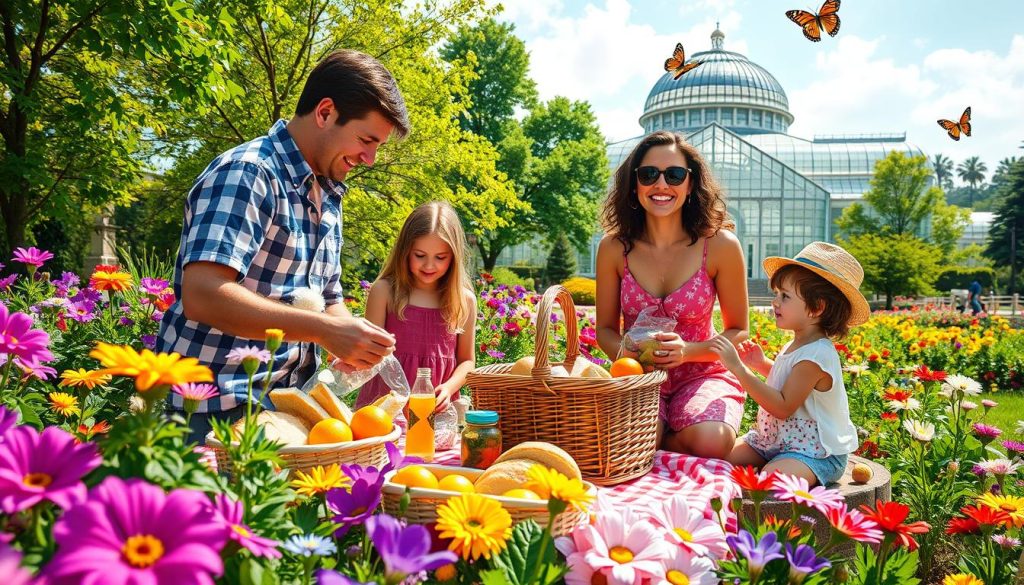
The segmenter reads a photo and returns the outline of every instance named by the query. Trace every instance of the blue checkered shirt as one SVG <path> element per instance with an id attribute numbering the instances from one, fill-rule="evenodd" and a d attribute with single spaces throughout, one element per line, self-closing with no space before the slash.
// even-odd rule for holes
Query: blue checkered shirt
<path id="1" fill-rule="evenodd" d="M 240 364 L 228 364 L 227 355 L 234 348 L 252 345 L 263 347 L 264 341 L 235 337 L 215 328 L 186 318 L 180 300 L 183 267 L 192 262 L 207 261 L 228 266 L 238 271 L 240 285 L 271 300 L 290 302 L 290 293 L 299 287 L 321 292 L 328 306 L 343 300 L 340 283 L 341 203 L 346 186 L 321 177 L 317 180 L 287 130 L 285 120 L 280 120 L 263 136 L 233 148 L 214 159 L 192 186 L 185 205 L 183 228 L 174 272 L 174 291 L 177 299 L 162 318 L 157 350 L 195 357 L 212 369 L 222 395 L 199 405 L 199 412 L 225 411 L 246 402 L 248 377 Z M 300 386 L 315 372 L 319 359 L 316 345 L 306 342 L 284 342 L 275 354 L 272 387 Z M 323 192 L 319 222 L 314 221 L 316 208 L 310 196 L 314 179 L 319 181 Z M 266 376 L 265 366 L 255 376 L 256 395 Z M 172 394 L 172 408 L 180 410 L 184 408 L 180 396 Z"/>

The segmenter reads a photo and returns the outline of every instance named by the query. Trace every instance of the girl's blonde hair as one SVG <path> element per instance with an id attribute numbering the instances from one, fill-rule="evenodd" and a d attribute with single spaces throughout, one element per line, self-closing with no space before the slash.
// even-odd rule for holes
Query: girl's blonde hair
<path id="1" fill-rule="evenodd" d="M 467 259 L 467 246 L 465 234 L 458 216 L 449 203 L 442 201 L 432 201 L 421 205 L 412 211 L 405 221 L 378 279 L 386 279 L 391 283 L 392 293 L 388 303 L 388 310 L 404 320 L 404 308 L 409 304 L 409 297 L 414 284 L 409 268 L 409 258 L 414 242 L 421 237 L 433 234 L 442 239 L 452 250 L 451 263 L 446 273 L 437 281 L 441 299 L 440 306 L 441 312 L 450 332 L 459 333 L 462 325 L 468 317 L 469 306 L 466 297 L 473 292 L 465 264 Z"/>

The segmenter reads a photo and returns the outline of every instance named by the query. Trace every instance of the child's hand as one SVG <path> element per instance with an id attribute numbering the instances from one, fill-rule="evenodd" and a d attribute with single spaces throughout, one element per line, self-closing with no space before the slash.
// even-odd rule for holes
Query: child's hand
<path id="1" fill-rule="evenodd" d="M 457 388 L 451 389 L 443 383 L 435 387 L 435 413 L 443 412 L 447 408 L 451 401 L 453 396 L 457 394 L 459 389 Z"/>
<path id="2" fill-rule="evenodd" d="M 711 351 L 719 355 L 721 362 L 731 371 L 743 368 L 743 364 L 737 351 L 730 340 L 721 335 L 717 335 L 709 341 Z"/>
<path id="3" fill-rule="evenodd" d="M 756 370 L 762 366 L 767 360 L 760 345 L 756 342 L 752 340 L 744 340 L 738 347 L 738 353 L 741 360 L 746 366 Z"/>

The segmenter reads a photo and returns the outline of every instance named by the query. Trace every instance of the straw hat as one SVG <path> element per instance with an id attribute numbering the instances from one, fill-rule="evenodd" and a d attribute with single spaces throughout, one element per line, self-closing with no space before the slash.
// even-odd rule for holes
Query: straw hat
<path id="1" fill-rule="evenodd" d="M 870 308 L 865 298 L 859 290 L 864 274 L 860 263 L 849 253 L 839 246 L 823 242 L 813 242 L 805 247 L 792 259 L 781 257 L 769 257 L 764 259 L 763 267 L 770 279 L 779 268 L 788 265 L 797 265 L 816 273 L 837 287 L 851 303 L 852 311 L 848 323 L 852 327 L 866 322 L 870 316 Z"/>

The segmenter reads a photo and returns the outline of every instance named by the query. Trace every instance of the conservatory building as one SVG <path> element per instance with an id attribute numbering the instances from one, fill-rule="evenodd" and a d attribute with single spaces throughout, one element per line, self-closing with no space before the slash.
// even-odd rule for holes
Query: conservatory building
<path id="1" fill-rule="evenodd" d="M 745 249 L 748 280 L 763 281 L 762 258 L 774 255 L 792 256 L 810 241 L 833 239 L 833 225 L 844 207 L 863 198 L 877 161 L 896 151 L 915 156 L 924 152 L 906 141 L 904 133 L 857 135 L 828 135 L 805 139 L 786 133 L 794 120 L 785 90 L 771 73 L 742 54 L 725 50 L 723 33 L 716 29 L 711 36 L 712 49 L 691 56 L 705 63 L 676 80 L 667 72 L 657 81 L 649 93 L 639 120 L 645 134 L 663 129 L 681 132 L 706 158 L 726 193 L 729 211 L 737 225 L 737 234 Z M 607 156 L 613 173 L 643 135 L 607 145 Z M 529 260 L 538 247 L 537 243 L 507 249 L 497 264 L 512 265 Z M 578 272 L 592 277 L 597 246 L 602 234 L 597 231 L 588 250 L 580 252 Z"/>

